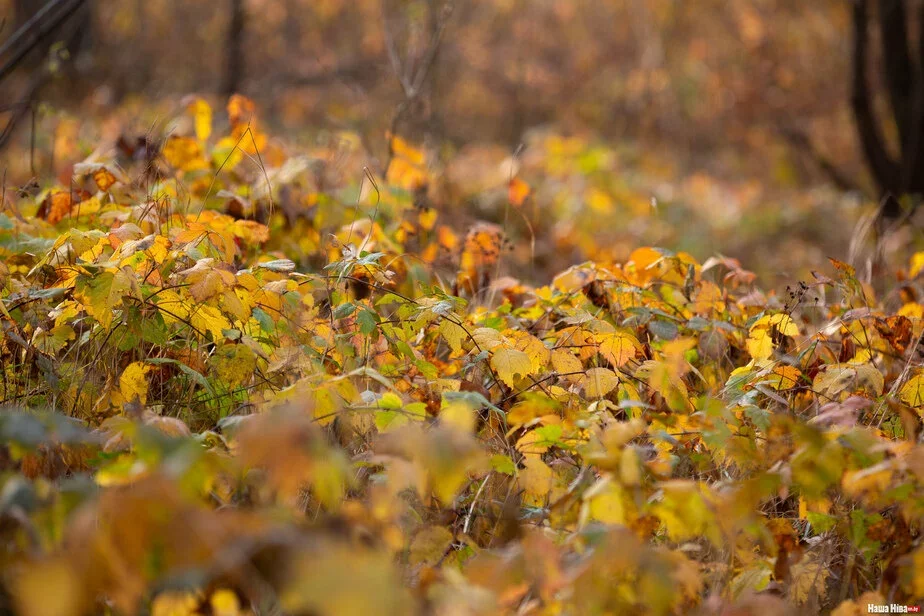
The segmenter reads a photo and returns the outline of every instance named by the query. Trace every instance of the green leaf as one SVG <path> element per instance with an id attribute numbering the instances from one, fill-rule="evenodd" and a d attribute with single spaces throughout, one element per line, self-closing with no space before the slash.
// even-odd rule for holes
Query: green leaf
<path id="1" fill-rule="evenodd" d="M 356 305 L 350 302 L 347 302 L 336 307 L 333 313 L 333 317 L 336 319 L 340 319 L 345 318 L 349 316 L 355 312 L 357 308 Z"/>
<path id="2" fill-rule="evenodd" d="M 361 331 L 364 335 L 368 336 L 377 330 L 377 326 L 380 321 L 379 316 L 374 312 L 364 307 L 357 315 L 357 321 Z"/>
<path id="3" fill-rule="evenodd" d="M 516 475 L 517 469 L 515 464 L 508 455 L 501 454 L 495 454 L 490 460 L 491 468 L 497 472 L 498 472 L 512 476 Z"/>

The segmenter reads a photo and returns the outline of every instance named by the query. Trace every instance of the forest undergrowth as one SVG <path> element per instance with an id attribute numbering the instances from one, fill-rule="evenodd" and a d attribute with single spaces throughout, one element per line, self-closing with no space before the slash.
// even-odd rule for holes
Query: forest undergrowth
<path id="1" fill-rule="evenodd" d="M 362 166 L 346 136 L 296 152 L 264 133 L 250 101 L 235 95 L 220 115 L 204 99 L 190 98 L 166 139 L 126 135 L 58 176 L 4 191 L 0 228 L 0 395 L 6 409 L 0 414 L 0 609 L 25 614 L 377 614 L 866 613 L 868 603 L 914 605 L 924 600 L 924 445 L 920 444 L 924 397 L 922 252 L 890 277 L 891 288 L 874 288 L 849 265 L 834 259 L 781 294 L 763 290 L 747 263 L 718 255 L 699 260 L 683 250 L 623 244 L 663 219 L 645 219 L 657 202 L 602 174 L 614 153 L 593 145 L 550 135 L 528 162 L 511 156 L 479 174 L 436 175 L 426 151 L 393 135 L 384 172 Z M 610 245 L 598 219 L 621 207 L 627 213 L 618 246 Z M 451 209 L 463 203 L 474 210 L 500 212 L 492 221 L 461 225 Z M 545 274 L 563 259 L 571 266 Z"/>

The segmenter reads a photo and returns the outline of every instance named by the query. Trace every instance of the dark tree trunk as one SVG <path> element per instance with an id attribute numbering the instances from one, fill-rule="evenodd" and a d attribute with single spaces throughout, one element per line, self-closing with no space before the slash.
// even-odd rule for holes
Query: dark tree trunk
<path id="1" fill-rule="evenodd" d="M 903 213 L 898 198 L 909 195 L 915 207 L 924 195 L 924 37 L 919 37 L 918 49 L 913 50 L 910 40 L 908 6 L 907 0 L 854 0 L 853 23 L 854 28 L 852 108 L 863 154 L 877 187 L 884 199 L 881 213 L 884 218 L 897 218 Z M 896 152 L 891 153 L 874 110 L 875 96 L 868 79 L 870 49 L 869 36 L 872 7 L 876 5 L 881 46 L 882 70 L 889 108 L 889 119 L 894 123 L 898 136 Z M 924 8 L 922 8 L 919 25 L 924 27 Z"/>
<path id="2" fill-rule="evenodd" d="M 230 0 L 230 19 L 226 44 L 226 65 L 222 92 L 229 96 L 239 91 L 244 69 L 243 46 L 243 38 L 246 18 L 244 4 L 244 0 Z"/>

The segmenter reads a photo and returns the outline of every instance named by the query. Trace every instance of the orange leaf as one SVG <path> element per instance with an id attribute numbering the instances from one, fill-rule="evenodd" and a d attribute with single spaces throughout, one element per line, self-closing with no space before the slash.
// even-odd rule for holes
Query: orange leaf
<path id="1" fill-rule="evenodd" d="M 522 205 L 530 194 L 531 190 L 528 184 L 518 178 L 512 178 L 509 183 L 508 190 L 508 199 L 511 204 L 518 207 Z"/>

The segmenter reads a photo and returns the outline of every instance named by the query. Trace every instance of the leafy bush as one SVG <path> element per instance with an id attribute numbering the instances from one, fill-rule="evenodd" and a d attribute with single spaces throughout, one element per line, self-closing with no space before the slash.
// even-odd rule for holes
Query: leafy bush
<path id="1" fill-rule="evenodd" d="M 840 261 L 782 297 L 759 291 L 755 276 L 735 261 L 641 246 L 622 262 L 601 259 L 572 266 L 538 287 L 497 273 L 504 254 L 528 244 L 485 222 L 457 231 L 451 215 L 433 206 L 441 191 L 420 150 L 396 138 L 385 178 L 366 170 L 361 183 L 346 183 L 331 149 L 292 157 L 260 130 L 249 101 L 236 96 L 228 103 L 229 133 L 213 139 L 211 107 L 192 99 L 185 123 L 159 147 L 120 145 L 120 157 L 77 164 L 73 185 L 21 194 L 0 217 L 3 412 L 0 416 L 0 534 L 5 606 L 25 614 L 464 613 L 713 613 L 736 606 L 744 613 L 833 610 L 858 614 L 869 603 L 905 603 L 924 596 L 924 552 L 919 533 L 924 507 L 924 449 L 919 442 L 924 392 L 920 342 L 924 327 L 917 254 L 901 286 L 881 298 Z M 478 193 L 501 201 L 508 214 L 535 206 L 542 189 L 519 178 L 507 160 L 507 179 Z"/>

